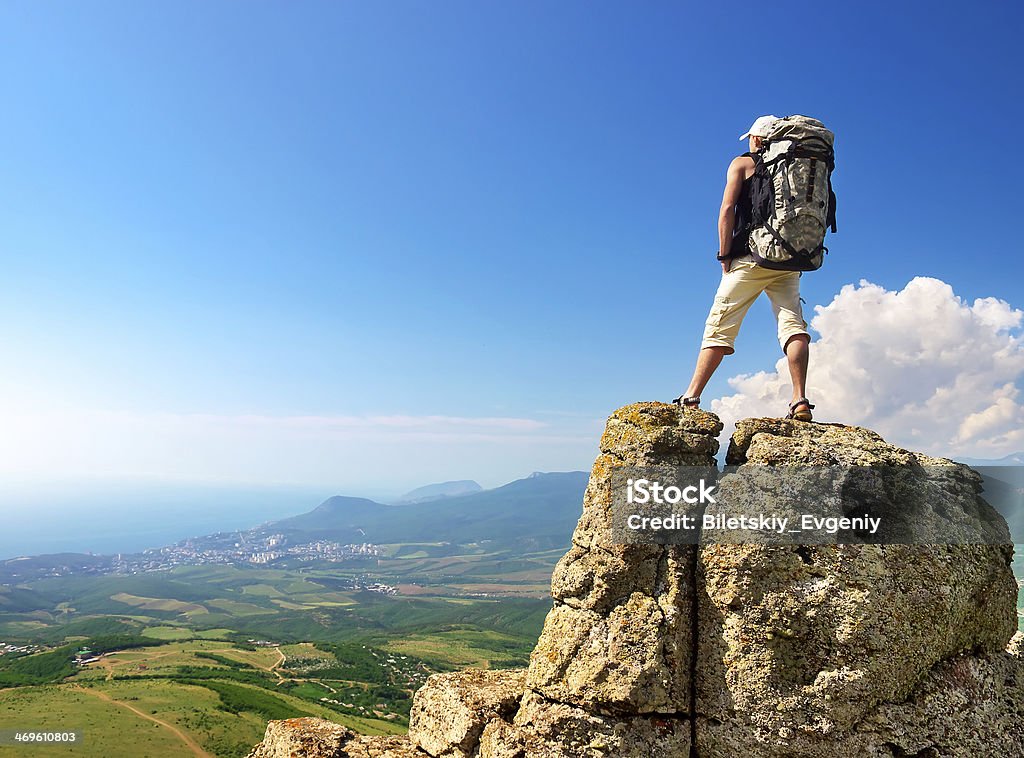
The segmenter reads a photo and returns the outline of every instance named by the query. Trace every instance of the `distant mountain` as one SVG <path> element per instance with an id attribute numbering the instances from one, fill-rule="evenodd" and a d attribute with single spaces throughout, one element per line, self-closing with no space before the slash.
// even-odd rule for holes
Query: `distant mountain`
<path id="1" fill-rule="evenodd" d="M 396 504 L 413 504 L 431 501 L 444 497 L 465 495 L 482 491 L 484 489 L 474 480 L 457 480 L 423 486 L 406 493 L 396 500 Z"/>
<path id="2" fill-rule="evenodd" d="M 964 458 L 956 459 L 972 467 L 977 466 L 1024 466 L 1024 452 L 1016 452 L 998 459 L 986 459 Z"/>
<path id="3" fill-rule="evenodd" d="M 268 533 L 303 534 L 308 536 L 310 540 L 321 539 L 338 539 L 334 535 L 345 535 L 347 543 L 357 543 L 372 542 L 367 537 L 363 525 L 377 523 L 382 519 L 385 509 L 398 510 L 400 506 L 389 506 L 363 498 L 340 496 L 333 496 L 309 512 L 280 521 L 266 523 L 254 531 Z M 324 525 L 330 525 L 330 529 L 323 529 Z"/>
<path id="4" fill-rule="evenodd" d="M 983 497 L 1007 520 L 1013 541 L 1019 544 L 1024 544 L 1024 453 L 1014 453 L 995 460 L 977 459 L 959 459 L 980 473 L 983 480 Z"/>
<path id="5" fill-rule="evenodd" d="M 461 545 L 487 542 L 489 547 L 540 550 L 567 547 L 580 512 L 588 475 L 583 472 L 535 474 L 494 489 L 436 499 L 428 508 L 412 508 L 401 505 L 387 505 L 364 499 L 338 496 L 329 499 L 308 513 L 264 525 L 263 531 L 282 534 L 305 541 L 321 539 L 350 543 L 370 542 L 379 544 L 447 542 Z"/>

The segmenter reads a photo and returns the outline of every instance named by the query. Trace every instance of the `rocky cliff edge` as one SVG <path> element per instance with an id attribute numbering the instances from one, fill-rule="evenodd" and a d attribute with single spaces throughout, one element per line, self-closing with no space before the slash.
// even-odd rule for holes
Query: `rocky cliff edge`
<path id="1" fill-rule="evenodd" d="M 776 544 L 624 545 L 612 538 L 612 471 L 622 466 L 713 465 L 722 424 L 714 414 L 657 403 L 639 403 L 616 410 L 607 422 L 571 546 L 553 571 L 552 606 L 527 670 L 473 671 L 433 675 L 414 697 L 408 737 L 365 737 L 319 718 L 274 721 L 249 758 L 576 758 L 583 756 L 642 756 L 646 758 L 787 758 L 1024 756 L 1024 675 L 1009 538 L 989 544 L 782 545 Z M 922 486 L 941 487 L 943 512 L 981 508 L 979 478 L 968 467 L 894 447 L 866 428 L 773 419 L 748 419 L 738 424 L 726 457 L 730 464 L 835 464 L 902 468 Z"/>

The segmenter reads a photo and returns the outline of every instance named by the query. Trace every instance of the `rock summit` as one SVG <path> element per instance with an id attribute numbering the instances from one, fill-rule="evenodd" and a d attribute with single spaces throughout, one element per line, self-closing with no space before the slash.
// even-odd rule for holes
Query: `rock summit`
<path id="1" fill-rule="evenodd" d="M 730 544 L 658 545 L 618 544 L 611 534 L 612 472 L 622 466 L 714 466 L 722 424 L 713 413 L 647 401 L 620 408 L 608 419 L 570 548 L 553 570 L 552 605 L 527 670 L 475 670 L 433 675 L 414 697 L 408 737 L 365 737 L 320 719 L 274 721 L 250 758 L 412 758 L 562 758 L 632 756 L 647 758 L 853 758 L 1024 756 L 1024 667 L 1015 611 L 1017 588 L 1010 567 L 1013 549 L 1009 536 L 982 544 Z M 725 458 L 730 465 L 836 464 L 869 467 L 900 467 L 922 487 L 939 488 L 943 514 L 985 509 L 980 477 L 966 466 L 895 447 L 870 430 L 850 426 L 771 419 L 749 419 L 738 423 Z"/>

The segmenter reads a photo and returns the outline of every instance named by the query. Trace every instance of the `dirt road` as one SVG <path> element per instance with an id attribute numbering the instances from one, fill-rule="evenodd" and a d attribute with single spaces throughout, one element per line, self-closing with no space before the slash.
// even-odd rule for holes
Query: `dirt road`
<path id="1" fill-rule="evenodd" d="M 190 736 L 173 725 L 143 712 L 129 704 L 115 699 L 109 695 L 96 689 L 84 687 L 74 683 L 71 687 L 77 690 L 122 707 L 132 712 L 142 718 L 157 724 L 169 730 L 183 742 L 197 758 L 217 758 L 212 754 L 207 752 Z"/>

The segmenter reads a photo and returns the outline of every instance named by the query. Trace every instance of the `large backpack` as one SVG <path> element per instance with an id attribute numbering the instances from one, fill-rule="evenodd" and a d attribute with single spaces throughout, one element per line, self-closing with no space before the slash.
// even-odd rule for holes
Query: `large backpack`
<path id="1" fill-rule="evenodd" d="M 819 269 L 827 252 L 824 242 L 827 227 L 836 232 L 836 199 L 830 182 L 834 166 L 834 135 L 820 121 L 800 115 L 793 115 L 774 121 L 763 139 L 761 151 L 753 155 L 756 170 L 751 178 L 752 219 L 749 234 L 749 249 L 754 260 L 764 268 L 807 271 Z"/>

